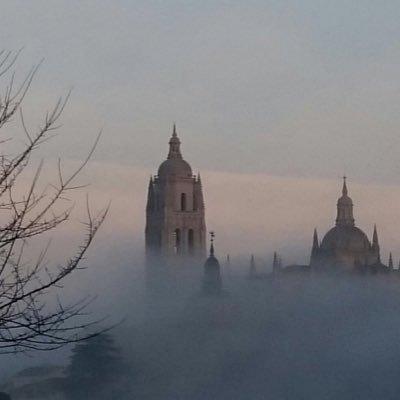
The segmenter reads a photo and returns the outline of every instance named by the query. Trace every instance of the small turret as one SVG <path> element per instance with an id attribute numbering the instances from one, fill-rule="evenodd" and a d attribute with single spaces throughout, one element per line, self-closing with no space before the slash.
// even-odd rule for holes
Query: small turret
<path id="1" fill-rule="evenodd" d="M 379 263 L 381 263 L 380 252 L 380 248 L 378 236 L 377 229 L 376 225 L 374 225 L 373 238 L 372 245 L 372 249 L 377 255 L 378 264 Z"/>
<path id="2" fill-rule="evenodd" d="M 379 242 L 378 237 L 376 224 L 374 225 L 373 238 L 373 248 L 375 247 L 379 247 Z"/>
<path id="3" fill-rule="evenodd" d="M 279 272 L 281 268 L 281 262 L 276 251 L 275 251 L 273 255 L 273 261 L 272 270 L 273 274 L 279 273 Z"/>
<path id="4" fill-rule="evenodd" d="M 319 243 L 317 230 L 315 227 L 313 237 L 313 249 L 319 249 Z"/>
<path id="5" fill-rule="evenodd" d="M 394 270 L 393 261 L 392 255 L 391 251 L 389 256 L 388 267 L 391 272 L 392 271 Z"/>
<path id="6" fill-rule="evenodd" d="M 220 265 L 218 260 L 215 256 L 214 242 L 215 236 L 214 232 L 210 232 L 210 243 L 211 241 L 210 250 L 210 254 L 204 265 L 203 291 L 204 294 L 209 295 L 219 295 L 222 290 L 222 281 L 220 273 Z"/>
<path id="7" fill-rule="evenodd" d="M 256 277 L 257 273 L 256 268 L 254 255 L 251 255 L 249 271 L 249 278 L 251 279 Z"/>
<path id="8" fill-rule="evenodd" d="M 313 243 L 312 247 L 310 264 L 312 265 L 317 262 L 317 260 L 319 253 L 319 247 L 320 249 L 319 243 L 317 230 L 315 227 L 313 237 Z"/>
<path id="9" fill-rule="evenodd" d="M 194 211 L 203 210 L 205 209 L 204 202 L 204 198 L 203 194 L 201 178 L 200 173 L 199 173 L 196 179 L 194 187 Z"/>

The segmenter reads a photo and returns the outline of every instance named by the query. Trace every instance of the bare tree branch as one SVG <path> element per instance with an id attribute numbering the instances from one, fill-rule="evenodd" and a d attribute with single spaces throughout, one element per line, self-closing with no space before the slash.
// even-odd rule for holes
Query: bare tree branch
<path id="1" fill-rule="evenodd" d="M 76 252 L 65 264 L 55 265 L 48 265 L 46 258 L 50 243 L 43 248 L 35 262 L 25 262 L 25 252 L 30 240 L 54 229 L 70 219 L 72 209 L 71 205 L 59 211 L 58 203 L 67 198 L 67 194 L 84 186 L 75 182 L 91 158 L 100 139 L 101 133 L 97 136 L 92 147 L 85 158 L 72 173 L 67 175 L 63 172 L 61 160 L 58 161 L 57 174 L 58 183 L 39 191 L 38 184 L 42 172 L 43 162 L 37 167 L 29 186 L 22 196 L 17 190 L 21 174 L 30 169 L 30 157 L 34 151 L 48 140 L 59 126 L 58 122 L 70 97 L 70 93 L 57 101 L 55 105 L 46 115 L 36 131 L 31 131 L 26 124 L 22 104 L 28 92 L 40 64 L 31 69 L 20 84 L 16 84 L 15 73 L 11 71 L 15 65 L 20 52 L 0 51 L 0 78 L 4 79 L 11 74 L 0 97 L 0 129 L 5 127 L 18 112 L 22 132 L 27 140 L 21 151 L 14 155 L 0 154 L 0 327 L 0 353 L 16 352 L 34 350 L 52 350 L 69 343 L 82 340 L 97 333 L 85 334 L 85 329 L 103 321 L 89 321 L 85 311 L 93 298 L 83 298 L 71 304 L 63 304 L 57 293 L 62 287 L 66 278 L 80 268 L 85 256 L 108 212 L 109 206 L 95 214 L 91 210 L 87 196 L 86 207 L 85 234 Z M 55 304 L 50 304 L 48 300 L 50 292 L 56 299 Z"/>

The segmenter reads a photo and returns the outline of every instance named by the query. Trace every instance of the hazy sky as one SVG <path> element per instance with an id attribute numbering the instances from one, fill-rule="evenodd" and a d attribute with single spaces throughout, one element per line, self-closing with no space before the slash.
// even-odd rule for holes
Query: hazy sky
<path id="1" fill-rule="evenodd" d="M 1 2 L 0 31 L 4 48 L 14 50 L 24 47 L 17 68 L 20 78 L 30 66 L 45 58 L 26 104 L 30 123 L 35 127 L 37 117 L 73 85 L 73 94 L 63 119 L 62 135 L 45 149 L 47 158 L 58 156 L 73 160 L 82 158 L 100 127 L 105 131 L 94 160 L 96 167 L 90 171 L 93 190 L 100 198 L 113 198 L 114 208 L 110 223 L 118 229 L 132 223 L 137 238 L 142 238 L 146 180 L 166 155 L 172 122 L 176 121 L 186 157 L 195 169 L 204 172 L 209 227 L 218 227 L 223 253 L 239 246 L 241 252 L 268 253 L 277 247 L 288 251 L 308 246 L 315 225 L 323 232 L 333 223 L 341 175 L 349 174 L 358 220 L 369 235 L 375 221 L 386 231 L 386 251 L 399 245 L 396 235 L 400 213 L 397 207 L 399 197 L 400 95 L 399 63 L 400 59 L 400 3 L 396 1 L 280 1 L 197 1 L 159 0 L 133 1 L 14 0 Z M 302 250 L 295 254 L 303 254 L 299 261 L 306 261 L 308 254 Z M 226 199 L 234 197 L 228 208 Z"/>

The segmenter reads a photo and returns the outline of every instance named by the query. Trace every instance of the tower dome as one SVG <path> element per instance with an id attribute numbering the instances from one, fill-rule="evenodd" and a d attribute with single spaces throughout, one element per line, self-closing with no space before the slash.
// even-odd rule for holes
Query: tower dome
<path id="1" fill-rule="evenodd" d="M 169 142 L 169 153 L 167 159 L 160 166 L 158 170 L 158 178 L 164 179 L 169 176 L 188 177 L 192 177 L 193 175 L 191 167 L 188 162 L 183 159 L 180 148 L 181 143 L 176 131 L 176 126 L 174 123 L 173 129 L 173 133 L 171 138 Z"/>
<path id="2" fill-rule="evenodd" d="M 182 159 L 166 159 L 160 166 L 158 170 L 158 178 L 165 178 L 169 176 L 173 175 L 181 177 L 192 177 L 193 173 L 189 163 Z"/>

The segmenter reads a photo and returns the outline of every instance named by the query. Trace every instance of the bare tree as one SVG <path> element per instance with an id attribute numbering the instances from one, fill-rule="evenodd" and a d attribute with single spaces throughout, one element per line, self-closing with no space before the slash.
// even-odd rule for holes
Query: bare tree
<path id="1" fill-rule="evenodd" d="M 76 253 L 64 265 L 47 266 L 45 261 L 48 248 L 44 248 L 39 257 L 32 263 L 27 263 L 25 253 L 26 246 L 33 238 L 41 236 L 69 220 L 72 209 L 68 206 L 59 210 L 60 204 L 69 192 L 83 187 L 76 184 L 76 179 L 91 157 L 98 139 L 86 158 L 77 169 L 65 177 L 60 161 L 58 165 L 58 183 L 39 190 L 38 182 L 42 169 L 42 163 L 35 170 L 30 184 L 24 191 L 22 196 L 17 189 L 20 185 L 22 173 L 31 170 L 30 155 L 53 135 L 69 96 L 59 100 L 51 111 L 46 114 L 40 126 L 34 131 L 30 131 L 25 123 L 22 105 L 37 70 L 37 65 L 28 73 L 22 83 L 16 84 L 13 70 L 19 53 L 1 51 L 0 56 L 0 80 L 7 81 L 0 95 L 0 129 L 6 132 L 7 124 L 17 118 L 20 123 L 20 127 L 26 139 L 22 149 L 13 155 L 0 153 L 0 353 L 15 352 L 31 350 L 50 350 L 88 337 L 82 329 L 97 322 L 88 322 L 82 317 L 91 299 L 84 298 L 72 304 L 63 304 L 57 294 L 65 279 L 79 268 L 84 257 L 107 213 L 108 207 L 95 215 L 92 214 L 88 205 L 85 226 L 85 235 Z M 49 295 L 53 295 L 56 300 L 50 306 Z M 9 139 L 2 137 L 2 144 Z"/>

